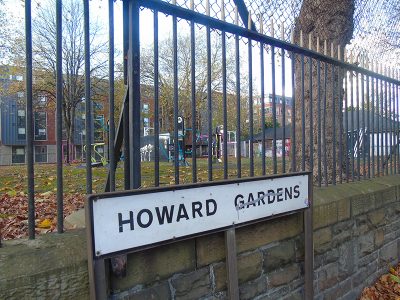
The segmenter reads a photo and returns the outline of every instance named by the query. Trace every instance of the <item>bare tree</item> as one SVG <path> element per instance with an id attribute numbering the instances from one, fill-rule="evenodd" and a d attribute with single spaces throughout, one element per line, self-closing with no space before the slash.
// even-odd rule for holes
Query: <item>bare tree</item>
<path id="1" fill-rule="evenodd" d="M 207 99 L 208 95 L 207 88 L 208 81 L 207 72 L 207 49 L 204 35 L 199 34 L 196 38 L 195 55 L 196 66 L 195 67 L 195 82 L 191 83 L 191 59 L 190 36 L 182 34 L 178 36 L 177 44 L 178 66 L 178 93 L 179 103 L 178 110 L 180 115 L 184 116 L 186 124 L 191 126 L 192 118 L 191 109 L 192 105 L 191 98 L 191 88 L 193 83 L 195 87 L 196 111 L 196 122 L 197 126 L 196 131 L 207 132 L 208 117 L 207 116 Z M 174 124 L 173 117 L 174 75 L 173 49 L 172 38 L 169 37 L 160 41 L 159 46 L 159 71 L 160 105 L 161 131 L 172 132 Z M 222 47 L 221 38 L 218 34 L 211 37 L 211 87 L 212 109 L 212 127 L 223 124 L 222 89 Z M 226 73 L 227 78 L 228 126 L 231 130 L 235 130 L 236 126 L 236 97 L 235 93 L 236 89 L 235 62 L 234 58 L 232 41 L 229 40 L 226 47 L 227 51 Z M 143 84 L 154 85 L 154 73 L 153 46 L 141 50 L 142 54 L 141 71 Z M 241 110 L 243 127 L 242 132 L 245 132 L 246 108 L 246 94 L 244 91 L 241 98 L 243 109 Z M 245 91 L 248 83 L 247 74 L 241 74 L 241 88 Z"/>
<path id="2" fill-rule="evenodd" d="M 63 1 L 62 45 L 63 69 L 63 99 L 62 110 L 64 125 L 69 145 L 73 145 L 73 136 L 75 129 L 74 121 L 76 117 L 78 104 L 82 103 L 85 94 L 84 63 L 84 57 L 85 53 L 84 44 L 84 30 L 83 26 L 84 20 L 83 6 L 81 1 L 75 0 Z M 44 94 L 55 100 L 56 92 L 56 21 L 55 0 L 51 0 L 47 5 L 40 8 L 32 23 L 32 30 L 35 41 L 33 45 L 33 59 L 35 76 L 34 91 L 37 94 Z M 95 96 L 101 89 L 102 83 L 102 79 L 107 60 L 103 58 L 107 51 L 107 42 L 99 38 L 102 33 L 102 27 L 96 22 L 90 24 L 90 46 L 92 94 Z M 67 151 L 67 162 L 69 162 L 69 154 Z"/>

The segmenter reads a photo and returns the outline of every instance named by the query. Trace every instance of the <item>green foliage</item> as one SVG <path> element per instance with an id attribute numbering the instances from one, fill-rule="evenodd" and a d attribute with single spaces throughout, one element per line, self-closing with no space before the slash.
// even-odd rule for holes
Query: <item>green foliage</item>
<path id="1" fill-rule="evenodd" d="M 271 116 L 267 116 L 266 119 L 265 124 L 265 128 L 273 128 L 274 126 L 274 121 L 275 121 L 275 127 L 278 128 L 281 126 L 279 122 L 275 119 L 276 120 L 273 120 L 273 117 Z"/>

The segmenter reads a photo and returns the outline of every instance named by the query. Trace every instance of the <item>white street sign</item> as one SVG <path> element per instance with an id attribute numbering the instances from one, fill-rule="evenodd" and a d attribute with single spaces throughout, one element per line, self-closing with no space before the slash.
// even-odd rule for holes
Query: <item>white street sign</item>
<path id="1" fill-rule="evenodd" d="M 287 212 L 303 209 L 309 207 L 308 194 L 308 175 L 301 175 L 270 178 L 252 178 L 251 181 L 223 182 L 186 187 L 182 186 L 166 188 L 160 191 L 148 191 L 144 190 L 125 193 L 123 195 L 113 194 L 94 195 L 90 197 L 92 204 L 91 215 L 95 256 L 99 256 L 183 237 L 198 233 L 216 230 L 234 225 L 256 220 Z"/>

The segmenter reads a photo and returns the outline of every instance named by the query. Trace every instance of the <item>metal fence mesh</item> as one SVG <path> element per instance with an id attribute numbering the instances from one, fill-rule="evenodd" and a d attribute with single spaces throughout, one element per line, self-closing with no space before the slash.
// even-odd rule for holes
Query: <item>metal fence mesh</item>
<path id="1" fill-rule="evenodd" d="M 394 0 L 356 0 L 355 5 L 353 38 L 347 49 L 355 53 L 354 57 L 360 57 L 361 54 L 369 59 L 392 64 L 398 66 L 400 63 L 399 47 L 400 29 L 400 4 Z M 291 0 L 287 1 L 283 0 L 266 1 L 262 0 L 244 0 L 247 10 L 251 12 L 253 22 L 258 30 L 260 30 L 260 24 L 263 23 L 263 33 L 272 36 L 272 30 L 271 23 L 274 23 L 274 36 L 289 42 L 291 34 L 296 18 L 299 14 L 303 0 Z M 221 19 L 222 4 L 224 5 L 225 21 L 231 23 L 235 23 L 236 15 L 235 4 L 234 0 L 213 0 L 207 1 L 193 0 L 163 0 L 175 4 L 190 10 L 192 1 L 194 9 L 197 13 L 207 14 L 207 3 L 209 3 L 209 13 L 211 17 Z M 239 26 L 248 26 L 243 23 L 239 16 Z M 373 43 L 375 47 L 369 47 Z M 282 25 L 284 29 L 282 34 Z"/>

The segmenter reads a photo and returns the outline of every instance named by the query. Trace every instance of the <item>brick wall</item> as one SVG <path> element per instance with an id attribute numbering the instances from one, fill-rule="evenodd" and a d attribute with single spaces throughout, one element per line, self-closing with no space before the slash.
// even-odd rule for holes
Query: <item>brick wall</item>
<path id="1" fill-rule="evenodd" d="M 314 189 L 314 246 L 315 250 L 314 287 L 316 299 L 356 299 L 364 286 L 371 283 L 392 264 L 398 262 L 400 241 L 400 176 L 390 176 L 367 181 L 340 185 L 333 187 Z M 215 234 L 128 255 L 127 277 L 121 279 L 110 276 L 110 287 L 113 299 L 227 299 L 226 288 L 225 247 L 223 234 Z M 0 249 L 0 295 L 6 295 L 7 299 L 22 298 L 33 289 L 41 298 L 55 297 L 65 299 L 73 297 L 83 299 L 88 297 L 88 283 L 86 264 L 85 235 L 81 230 L 61 235 L 46 235 L 34 241 L 18 241 L 6 242 L 4 248 Z M 303 239 L 303 219 L 301 213 L 243 228 L 237 229 L 238 271 L 241 299 L 302 299 L 304 250 Z"/>

